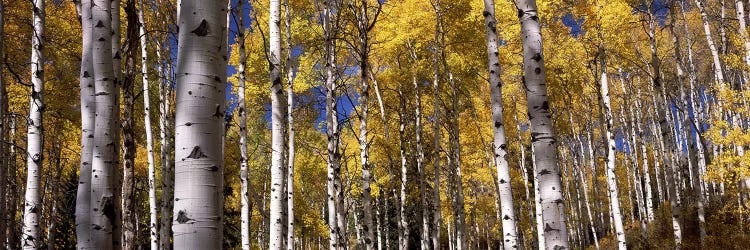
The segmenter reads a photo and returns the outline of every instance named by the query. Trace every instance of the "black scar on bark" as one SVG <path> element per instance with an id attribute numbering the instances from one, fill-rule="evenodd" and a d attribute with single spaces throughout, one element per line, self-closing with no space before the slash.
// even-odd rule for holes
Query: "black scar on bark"
<path id="1" fill-rule="evenodd" d="M 545 225 L 544 232 L 555 231 L 560 231 L 559 229 L 555 229 L 550 226 L 549 223 L 546 223 Z"/>
<path id="2" fill-rule="evenodd" d="M 90 77 L 90 75 L 88 71 L 84 71 L 83 73 L 83 77 L 86 78 Z"/>
<path id="3" fill-rule="evenodd" d="M 538 67 L 534 69 L 535 74 L 540 74 L 541 72 L 541 68 Z"/>
<path id="4" fill-rule="evenodd" d="M 542 175 L 551 174 L 551 171 L 547 169 L 544 169 L 540 171 L 539 173 L 540 177 Z"/>
<path id="5" fill-rule="evenodd" d="M 212 115 L 215 117 L 219 118 L 224 116 L 224 113 L 220 111 L 220 107 L 217 103 L 215 111 L 216 112 Z"/>
<path id="6" fill-rule="evenodd" d="M 209 26 L 206 20 L 204 18 L 199 25 L 195 30 L 191 31 L 191 33 L 193 33 L 201 37 L 206 36 L 210 31 Z"/>
<path id="7" fill-rule="evenodd" d="M 533 60 L 537 62 L 539 62 L 542 58 L 541 54 L 539 53 L 534 53 L 536 54 L 532 57 L 532 61 Z"/>
<path id="8" fill-rule="evenodd" d="M 524 12 L 524 11 L 519 8 L 517 8 L 517 12 L 518 18 L 521 18 L 523 16 Z"/>
<path id="9" fill-rule="evenodd" d="M 206 158 L 207 157 L 201 150 L 199 146 L 195 146 L 187 158 L 198 159 L 202 158 Z"/>
<path id="10" fill-rule="evenodd" d="M 102 21 L 100 19 L 95 26 L 95 27 L 99 28 L 104 27 L 104 25 Z"/>
<path id="11" fill-rule="evenodd" d="M 492 14 L 488 11 L 483 11 L 483 16 L 486 17 Z"/>
<path id="12" fill-rule="evenodd" d="M 103 202 L 102 208 L 102 212 L 105 217 L 107 217 L 110 222 L 113 223 L 115 218 L 115 211 L 116 211 L 114 202 L 113 197 L 109 196 L 106 196 L 102 198 L 102 204 Z"/>
<path id="13" fill-rule="evenodd" d="M 188 218 L 188 217 L 185 211 L 184 210 L 180 210 L 176 219 L 176 221 L 180 224 L 184 224 L 191 220 L 193 219 Z"/>

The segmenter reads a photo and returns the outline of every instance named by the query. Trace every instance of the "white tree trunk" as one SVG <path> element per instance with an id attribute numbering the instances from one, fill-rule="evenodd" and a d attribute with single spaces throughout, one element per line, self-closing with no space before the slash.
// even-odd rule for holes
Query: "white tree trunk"
<path id="1" fill-rule="evenodd" d="M 247 114 L 245 92 L 245 88 L 246 74 L 245 70 L 247 62 L 245 46 L 244 4 L 245 0 L 239 0 L 235 11 L 233 12 L 237 13 L 237 21 L 238 25 L 237 42 L 239 44 L 238 87 L 237 91 L 238 99 L 239 127 L 240 170 L 240 177 L 241 189 L 240 193 L 241 207 L 240 229 L 241 239 L 241 245 L 243 250 L 251 250 L 250 235 L 250 228 L 251 216 L 249 196 L 248 164 L 247 143 Z"/>
<path id="2" fill-rule="evenodd" d="M 715 78 L 716 82 L 719 86 L 724 86 L 724 76 L 720 56 L 720 52 L 717 48 L 713 40 L 711 33 L 711 28 L 709 23 L 708 16 L 705 10 L 703 0 L 695 0 L 695 3 L 701 15 L 706 40 L 710 50 L 713 62 Z"/>
<path id="3" fill-rule="evenodd" d="M 283 242 L 286 237 L 283 233 L 284 219 L 284 174 L 285 141 L 284 135 L 286 106 L 283 97 L 283 89 L 281 75 L 281 45 L 280 22 L 280 0 L 270 0 L 269 39 L 269 55 L 271 88 L 272 136 L 271 182 L 270 219 L 270 227 L 269 248 L 274 250 L 283 248 Z"/>
<path id="4" fill-rule="evenodd" d="M 220 249 L 222 245 L 223 225 L 223 180 L 224 158 L 223 142 L 226 76 L 226 31 L 226 0 L 217 1 L 183 0 L 180 6 L 182 14 L 179 19 L 179 36 L 178 65 L 176 73 L 176 89 L 175 146 L 175 177 L 174 202 L 174 249 Z"/>
<path id="5" fill-rule="evenodd" d="M 400 100 L 399 125 L 399 143 L 400 161 L 401 177 L 400 188 L 399 216 L 398 214 L 399 222 L 398 227 L 399 243 L 398 241 L 399 250 L 404 250 L 409 249 L 409 238 L 410 233 L 408 219 L 406 216 L 406 206 L 408 195 L 407 187 L 408 179 L 407 157 L 406 152 L 405 123 L 405 118 L 404 118 L 406 110 L 405 105 L 405 99 L 402 90 L 402 86 L 399 84 L 398 91 L 398 95 Z"/>
<path id="6" fill-rule="evenodd" d="M 535 219 L 535 224 L 537 240 L 537 249 L 544 249 L 546 245 L 544 231 L 544 224 L 543 217 L 542 202 L 539 189 L 540 185 L 539 176 L 534 174 L 534 189 Z M 532 168 L 534 173 L 537 173 L 537 166 L 536 161 L 532 161 Z M 532 159 L 535 159 L 535 155 L 536 155 L 534 147 L 532 145 L 531 150 Z"/>
<path id="7" fill-rule="evenodd" d="M 146 143 L 148 167 L 148 188 L 149 210 L 149 239 L 151 250 L 159 250 L 158 239 L 158 234 L 157 230 L 158 226 L 155 177 L 155 171 L 153 147 L 153 137 L 151 125 L 150 110 L 149 78 L 148 69 L 147 42 L 147 37 L 145 25 L 142 0 L 139 0 L 139 7 L 138 15 L 140 26 L 139 30 L 141 51 L 141 70 L 143 86 L 144 120 L 144 124 L 146 136 Z"/>
<path id="8" fill-rule="evenodd" d="M 584 200 L 588 221 L 593 238 L 595 249 L 599 250 L 600 247 L 598 241 L 597 231 L 594 222 L 590 204 L 589 201 L 588 190 L 587 192 L 588 186 L 586 180 L 586 176 L 582 169 L 581 165 L 576 164 L 574 167 L 573 174 L 574 174 L 573 178 L 579 178 L 581 182 L 581 190 L 578 190 L 579 193 L 583 193 Z M 579 150 L 583 150 L 584 145 L 581 139 L 579 134 L 575 132 L 574 124 L 571 113 L 569 111 L 569 121 L 571 125 L 571 131 L 579 147 Z M 575 159 L 577 157 L 572 157 Z M 583 162 L 583 156 L 582 159 Z"/>
<path id="9" fill-rule="evenodd" d="M 157 38 L 157 47 L 156 51 L 158 64 L 157 70 L 160 77 L 159 82 L 159 107 L 160 115 L 159 119 L 160 135 L 160 154 L 162 191 L 161 200 L 161 222 L 159 236 L 159 249 L 164 250 L 172 250 L 172 219 L 174 196 L 174 174 L 172 157 L 173 147 L 173 137 L 170 100 L 172 95 L 171 82 L 171 60 L 165 60 L 169 63 L 163 63 L 161 54 L 162 46 Z M 170 54 L 168 49 L 166 55 Z"/>
<path id="10" fill-rule="evenodd" d="M 518 249 L 517 237 L 516 222 L 511 184 L 510 172 L 507 159 L 507 149 L 503 117 L 503 104 L 502 91 L 501 70 L 498 53 L 498 39 L 495 14 L 495 5 L 494 0 L 484 0 L 484 9 L 483 13 L 485 26 L 487 51 L 488 57 L 489 82 L 491 91 L 491 107 L 494 132 L 493 148 L 494 160 L 497 170 L 498 185 L 499 189 L 498 194 L 501 204 L 503 243 L 504 249 Z"/>
<path id="11" fill-rule="evenodd" d="M 95 99 L 93 55 L 93 34 L 92 36 L 93 26 L 91 12 L 92 0 L 83 0 L 81 5 L 82 47 L 80 82 L 81 132 L 81 149 L 80 170 L 76 201 L 76 211 L 75 209 L 77 249 L 93 249 L 91 242 L 90 204 L 91 192 L 91 164 L 93 155 L 93 142 L 95 114 Z"/>
<path id="12" fill-rule="evenodd" d="M 40 225 L 39 221 L 41 209 L 40 180 L 43 158 L 43 139 L 44 85 L 44 57 L 43 53 L 44 47 L 45 9 L 45 5 L 43 0 L 35 0 L 33 3 L 33 28 L 31 58 L 31 80 L 32 84 L 31 89 L 29 117 L 27 121 L 27 174 L 26 187 L 24 199 L 24 207 L 22 237 L 21 241 L 23 249 L 36 249 L 40 247 L 41 242 Z"/>
<path id="13" fill-rule="evenodd" d="M 608 191 L 612 216 L 617 240 L 618 249 L 622 250 L 627 249 L 626 244 L 626 237 L 620 209 L 618 190 L 616 179 L 615 167 L 616 155 L 615 135 L 613 133 L 613 118 L 609 93 L 605 50 L 600 47 L 600 61 L 601 67 L 600 90 L 600 97 L 602 101 L 605 120 L 605 138 L 607 138 L 607 177 Z"/>
<path id="14" fill-rule="evenodd" d="M 115 183 L 118 175 L 117 169 L 119 142 L 115 136 L 118 126 L 116 122 L 117 108 L 115 100 L 118 90 L 115 83 L 115 75 L 113 66 L 110 6 L 110 0 L 95 0 L 92 9 L 92 13 L 94 26 L 93 31 L 94 44 L 93 53 L 95 84 L 95 91 L 96 113 L 94 135 L 94 144 L 92 166 L 91 199 L 91 238 L 95 249 L 112 249 L 114 238 L 113 234 L 117 212 L 116 191 Z"/>
<path id="15" fill-rule="evenodd" d="M 336 64 L 335 37 L 337 30 L 335 19 L 335 1 L 325 0 L 323 9 L 322 22 L 325 42 L 324 40 L 326 82 L 325 81 L 326 93 L 326 125 L 327 147 L 327 207 L 328 225 L 330 229 L 329 238 L 329 249 L 337 249 L 342 245 L 346 244 L 342 239 L 342 230 L 339 226 L 337 215 L 337 209 L 338 203 L 337 193 L 340 188 L 340 172 L 339 133 L 338 118 L 336 113 L 337 107 L 337 84 L 335 78 Z"/>
<path id="16" fill-rule="evenodd" d="M 284 0 L 285 10 L 285 26 L 286 48 L 287 46 L 286 57 L 287 103 L 288 144 L 287 181 L 287 250 L 294 250 L 295 243 L 294 230 L 294 222 L 295 218 L 294 209 L 294 182 L 295 150 L 295 138 L 294 117 L 293 113 L 294 109 L 294 89 L 293 82 L 294 78 L 292 54 L 291 19 L 289 0 Z"/>
<path id="17" fill-rule="evenodd" d="M 536 0 L 518 0 L 517 3 L 523 40 L 524 68 L 524 83 L 526 87 L 527 102 L 531 125 L 532 137 L 532 145 L 534 149 L 534 161 L 538 170 L 535 174 L 539 177 L 540 191 L 543 213 L 545 245 L 547 249 L 562 248 L 569 248 L 567 230 L 565 224 L 565 211 L 563 201 L 559 169 L 556 164 L 557 158 L 555 135 L 553 131 L 545 81 L 545 73 L 543 57 L 541 28 L 537 11 Z"/>

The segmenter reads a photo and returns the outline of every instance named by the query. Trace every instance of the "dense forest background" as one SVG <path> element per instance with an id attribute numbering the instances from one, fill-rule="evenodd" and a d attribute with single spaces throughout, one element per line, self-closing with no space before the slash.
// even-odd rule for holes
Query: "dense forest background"
<path id="1" fill-rule="evenodd" d="M 744 249 L 750 246 L 750 158 L 744 154 L 749 145 L 750 37 L 746 26 L 748 6 L 745 0 L 507 0 L 269 0 L 72 0 L 0 0 L 0 249 L 500 249 Z"/>

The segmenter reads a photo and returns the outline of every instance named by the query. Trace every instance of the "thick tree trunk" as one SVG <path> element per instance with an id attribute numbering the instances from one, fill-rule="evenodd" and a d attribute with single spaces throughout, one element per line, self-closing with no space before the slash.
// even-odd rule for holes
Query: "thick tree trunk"
<path id="1" fill-rule="evenodd" d="M 484 9 L 483 13 L 485 26 L 487 54 L 488 54 L 489 81 L 491 92 L 491 106 L 494 135 L 493 145 L 494 161 L 497 170 L 498 188 L 499 186 L 498 194 L 501 204 L 503 243 L 504 249 L 517 249 L 518 245 L 517 241 L 518 237 L 516 229 L 516 217 L 514 209 L 513 196 L 511 184 L 510 172 L 507 159 L 507 149 L 503 116 L 503 104 L 502 91 L 501 70 L 498 53 L 498 39 L 495 14 L 495 5 L 494 0 L 484 0 Z"/>
<path id="2" fill-rule="evenodd" d="M 616 181 L 617 177 L 615 171 L 616 152 L 615 138 L 613 131 L 613 118 L 609 93 L 606 57 L 605 50 L 601 47 L 599 51 L 601 69 L 600 88 L 600 97 L 602 101 L 605 120 L 605 138 L 607 138 L 607 177 L 608 191 L 612 216 L 617 240 L 618 249 L 622 250 L 627 249 L 626 244 L 626 237 L 621 215 L 617 183 Z"/>
<path id="3" fill-rule="evenodd" d="M 284 135 L 286 106 L 283 96 L 283 91 L 281 69 L 281 45 L 280 22 L 280 0 L 270 0 L 269 39 L 269 55 L 271 104 L 272 144 L 271 175 L 270 225 L 269 249 L 282 249 L 284 240 L 287 236 L 283 234 L 284 220 L 284 185 L 284 171 L 286 167 L 284 164 L 284 159 L 286 147 Z"/>
<path id="4" fill-rule="evenodd" d="M 158 225 L 156 195 L 154 155 L 153 150 L 153 137 L 150 114 L 150 96 L 149 92 L 150 88 L 148 69 L 147 41 L 146 26 L 144 20 L 144 9 L 142 0 L 139 0 L 138 19 L 140 25 L 139 30 L 141 53 L 141 69 L 143 88 L 144 118 L 144 124 L 146 139 L 146 144 L 148 167 L 148 188 L 149 210 L 149 239 L 151 250 L 159 250 L 158 239 Z"/>
<path id="5" fill-rule="evenodd" d="M 135 160 L 136 152 L 135 133 L 134 129 L 135 125 L 134 115 L 135 103 L 135 81 L 137 69 L 135 59 L 139 41 L 138 38 L 139 34 L 138 27 L 139 23 L 134 0 L 128 0 L 125 9 L 127 17 L 127 27 L 126 31 L 127 43 L 127 49 L 125 52 L 125 73 L 122 82 L 123 90 L 124 108 L 122 124 L 124 141 L 124 163 L 122 189 L 122 249 L 129 250 L 135 249 L 136 232 L 135 227 L 137 222 L 134 216 L 134 211 L 136 207 L 135 180 Z"/>
<path id="6" fill-rule="evenodd" d="M 93 249 L 91 238 L 90 208 L 91 202 L 91 166 L 93 154 L 93 141 L 95 118 L 95 99 L 93 54 L 93 28 L 91 8 L 92 0 L 83 0 L 81 5 L 82 45 L 80 80 L 81 134 L 81 154 L 79 172 L 79 179 L 76 198 L 76 209 L 75 209 L 77 249 Z"/>
<path id="7" fill-rule="evenodd" d="M 224 161 L 223 140 L 225 103 L 226 71 L 227 64 L 226 57 L 226 0 L 217 1 L 183 0 L 180 5 L 181 13 L 188 13 L 179 17 L 179 35 L 178 66 L 176 74 L 176 89 L 175 146 L 175 181 L 174 199 L 174 245 L 176 249 L 220 249 L 222 245 L 223 225 L 223 177 Z"/>
<path id="8" fill-rule="evenodd" d="M 532 145 L 534 149 L 534 161 L 538 170 L 536 174 L 539 179 L 541 200 L 543 212 L 545 246 L 550 249 L 559 248 L 569 248 L 567 230 L 565 226 L 565 211 L 563 201 L 559 169 L 556 164 L 557 160 L 556 143 L 555 136 L 553 131 L 545 81 L 545 71 L 543 57 L 541 29 L 535 0 L 518 0 L 517 3 L 523 40 L 524 68 L 524 82 L 526 91 L 528 110 L 530 118 L 532 135 Z"/>
<path id="9" fill-rule="evenodd" d="M 40 183 L 40 176 L 42 168 L 43 156 L 43 130 L 44 94 L 44 54 L 43 56 L 45 37 L 44 31 L 45 25 L 45 4 L 43 0 L 35 0 L 33 3 L 33 28 L 31 58 L 31 80 L 32 84 L 31 89 L 29 117 L 27 121 L 27 174 L 28 174 L 24 199 L 24 207 L 22 237 L 21 241 L 23 249 L 36 249 L 40 247 L 41 242 L 40 225 L 39 221 L 41 208 Z"/>
<path id="10" fill-rule="evenodd" d="M 119 142 L 116 136 L 118 130 L 117 117 L 118 113 L 115 99 L 118 91 L 113 64 L 110 5 L 110 0 L 95 0 L 92 9 L 92 13 L 94 26 L 93 31 L 94 44 L 93 53 L 95 84 L 95 91 L 96 113 L 94 135 L 94 144 L 92 166 L 91 201 L 91 238 L 95 249 L 113 249 L 115 223 L 118 211 L 117 204 L 117 193 L 116 183 L 118 174 L 117 169 Z"/>

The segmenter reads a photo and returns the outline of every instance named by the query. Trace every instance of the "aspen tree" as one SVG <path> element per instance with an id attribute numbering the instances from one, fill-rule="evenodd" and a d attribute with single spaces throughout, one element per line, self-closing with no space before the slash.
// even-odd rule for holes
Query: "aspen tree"
<path id="1" fill-rule="evenodd" d="M 489 83 L 491 91 L 491 101 L 492 117 L 494 136 L 493 144 L 494 162 L 497 169 L 498 195 L 500 198 L 503 239 L 503 243 L 504 249 L 518 249 L 517 239 L 516 222 L 511 184 L 510 173 L 507 158 L 505 130 L 503 118 L 503 105 L 501 71 L 498 48 L 499 44 L 497 32 L 497 22 L 495 16 L 495 5 L 494 0 L 484 0 L 484 9 L 483 13 L 485 26 L 487 52 L 488 56 Z"/>
<path id="2" fill-rule="evenodd" d="M 223 226 L 223 171 L 224 167 L 223 134 L 225 103 L 226 71 L 227 64 L 226 57 L 226 0 L 218 1 L 183 0 L 180 4 L 179 29 L 179 44 L 177 68 L 176 72 L 175 165 L 174 209 L 173 213 L 174 223 L 173 227 L 174 249 L 220 249 L 222 244 Z"/>
<path id="3" fill-rule="evenodd" d="M 553 131 L 545 81 L 545 72 L 542 49 L 542 35 L 537 9 L 536 0 L 517 0 L 517 5 L 520 22 L 523 43 L 524 83 L 526 91 L 528 111 L 532 134 L 532 146 L 534 154 L 534 162 L 538 171 L 534 171 L 539 180 L 539 189 L 543 217 L 545 246 L 549 249 L 560 248 L 569 248 L 567 230 L 565 226 L 565 211 L 563 203 L 562 190 L 559 168 L 556 164 L 557 160 L 557 153 L 555 149 L 555 136 Z"/>
<path id="4" fill-rule="evenodd" d="M 239 45 L 238 86 L 237 92 L 238 100 L 239 128 L 240 169 L 240 177 L 241 189 L 240 193 L 241 207 L 240 229 L 241 241 L 242 250 L 248 250 L 251 248 L 250 237 L 250 230 L 251 214 L 249 196 L 248 192 L 249 186 L 249 177 L 247 146 L 247 114 L 245 92 L 246 79 L 245 72 L 247 61 L 245 46 L 244 0 L 238 0 L 236 10 L 238 30 L 237 33 L 237 42 Z"/>
<path id="5" fill-rule="evenodd" d="M 281 5 L 279 0 L 270 0 L 269 39 L 269 60 L 271 87 L 272 151 L 271 172 L 270 228 L 269 245 L 270 249 L 283 249 L 283 242 L 286 237 L 283 233 L 284 209 L 283 201 L 284 197 L 284 157 L 286 152 L 284 139 L 286 102 L 283 98 L 283 94 L 281 74 L 281 44 L 280 21 L 280 7 Z"/>
<path id="6" fill-rule="evenodd" d="M 32 81 L 30 100 L 30 106 L 27 130 L 27 177 L 24 199 L 23 227 L 21 240 L 23 249 L 38 249 L 41 243 L 40 224 L 41 201 L 40 190 L 41 183 L 40 182 L 43 158 L 43 136 L 44 130 L 43 126 L 44 98 L 44 58 L 45 35 L 44 31 L 45 25 L 45 4 L 43 0 L 35 0 L 33 3 L 33 26 L 31 58 L 31 83 Z"/>
<path id="7" fill-rule="evenodd" d="M 93 54 L 93 45 L 92 0 L 82 0 L 81 7 L 82 47 L 80 78 L 80 85 L 81 131 L 81 150 L 80 154 L 79 179 L 76 198 L 76 209 L 75 209 L 77 249 L 93 249 L 91 238 L 91 219 L 90 215 L 91 195 L 91 177 L 92 175 L 91 166 L 93 155 L 93 141 L 95 118 L 95 98 Z"/>
<path id="8" fill-rule="evenodd" d="M 94 144 L 92 166 L 91 199 L 91 237 L 94 248 L 105 250 L 114 248 L 116 219 L 117 215 L 117 188 L 115 187 L 118 174 L 117 169 L 119 145 L 117 135 L 118 126 L 116 122 L 118 113 L 116 100 L 118 89 L 116 84 L 112 52 L 112 30 L 109 0 L 95 0 L 92 6 L 93 26 L 93 37 L 95 41 L 93 45 L 93 60 L 94 64 L 96 113 L 94 133 Z"/>
<path id="9" fill-rule="evenodd" d="M 144 21 L 144 9 L 142 0 L 139 0 L 138 16 L 141 53 L 141 66 L 142 82 L 143 86 L 142 91 L 144 107 L 144 123 L 146 140 L 146 144 L 148 167 L 148 189 L 149 211 L 149 239 L 151 250 L 159 250 L 158 239 L 158 234 L 157 230 L 159 224 L 157 216 L 155 165 L 154 164 L 153 141 L 150 113 L 150 96 L 149 92 L 150 88 L 149 80 L 147 46 L 148 37 L 146 33 L 146 25 Z"/>

